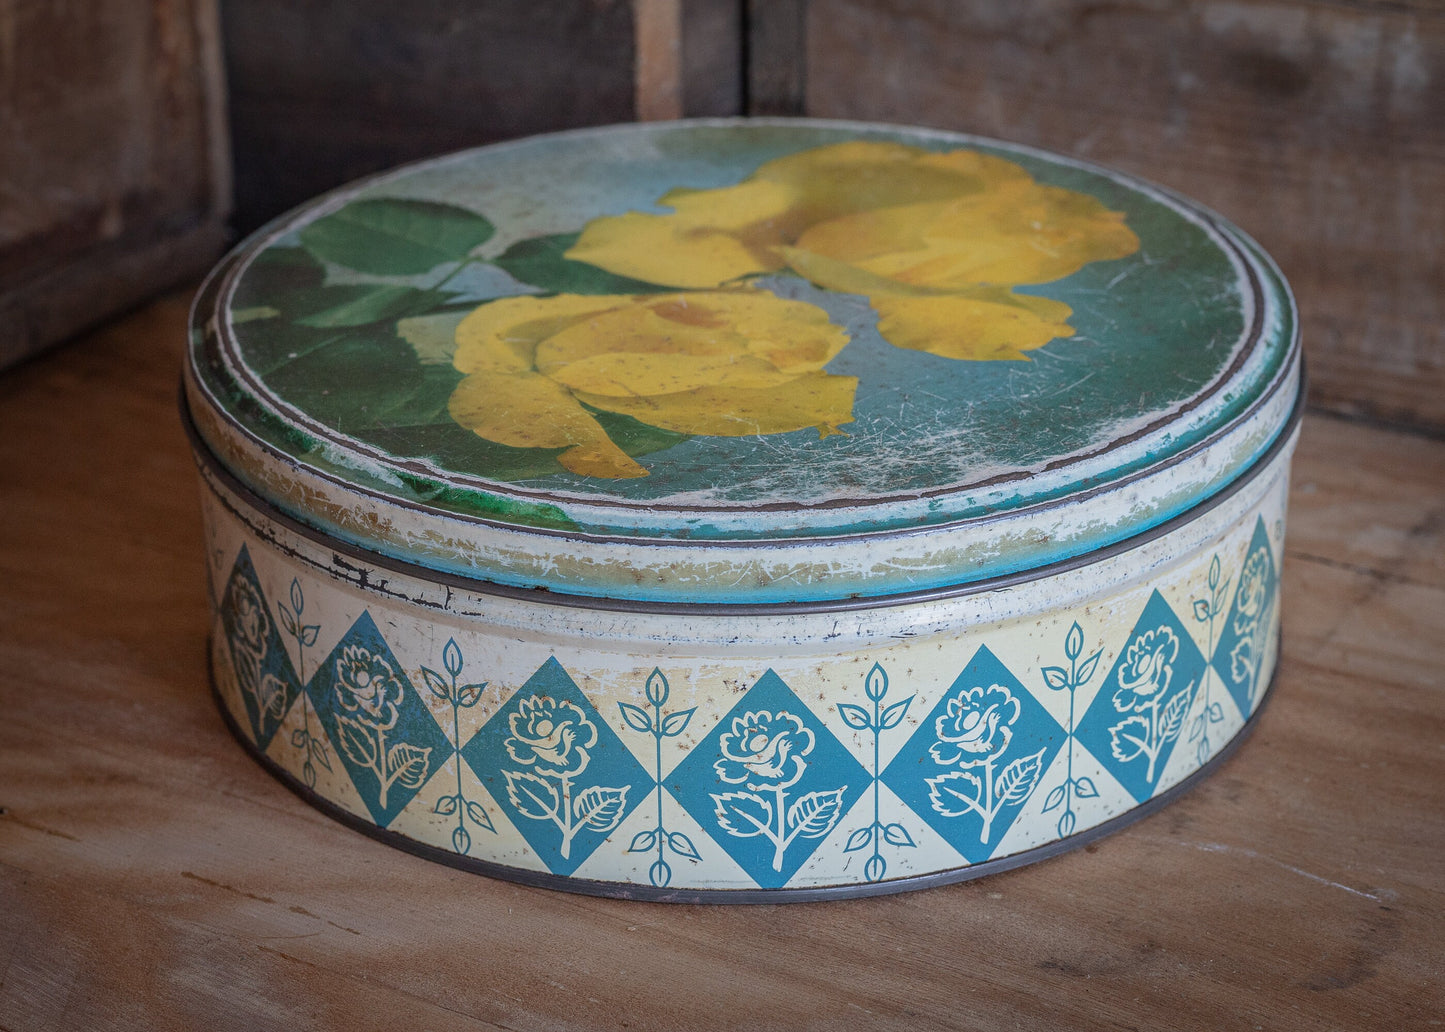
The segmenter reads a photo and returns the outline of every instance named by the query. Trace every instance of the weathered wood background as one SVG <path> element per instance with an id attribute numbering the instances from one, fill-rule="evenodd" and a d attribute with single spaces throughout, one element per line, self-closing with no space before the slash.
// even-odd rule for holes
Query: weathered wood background
<path id="1" fill-rule="evenodd" d="M 230 192 L 215 0 L 89 0 L 67 3 L 50 0 L 0 0 L 0 369 L 204 270 L 222 249 Z"/>

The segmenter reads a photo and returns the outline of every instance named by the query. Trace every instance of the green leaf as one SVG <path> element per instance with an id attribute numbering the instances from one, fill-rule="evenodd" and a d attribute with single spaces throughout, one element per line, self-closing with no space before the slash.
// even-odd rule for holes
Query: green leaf
<path id="1" fill-rule="evenodd" d="M 299 325 L 317 328 L 338 328 L 360 326 L 413 314 L 431 308 L 444 299 L 446 295 L 405 286 L 383 285 L 358 285 L 343 287 L 329 287 L 326 291 L 341 292 L 346 296 L 338 296 L 338 303 L 295 320 Z"/>
<path id="2" fill-rule="evenodd" d="M 394 410 L 405 407 L 428 384 L 422 366 L 408 347 L 383 327 L 367 329 L 351 328 L 291 335 L 291 348 L 273 351 L 275 366 L 261 371 L 269 387 L 284 399 L 336 430 L 366 436 L 368 429 L 395 419 Z"/>
<path id="3" fill-rule="evenodd" d="M 584 405 L 615 444 L 630 456 L 636 458 L 655 452 L 665 450 L 689 439 L 690 435 L 682 434 L 645 424 L 629 416 L 598 410 Z"/>
<path id="4" fill-rule="evenodd" d="M 613 274 L 590 264 L 566 259 L 563 254 L 576 242 L 579 234 L 562 234 L 530 238 L 515 243 L 493 262 L 519 280 L 550 292 L 588 295 L 654 293 L 671 289 L 657 285 Z"/>
<path id="5" fill-rule="evenodd" d="M 492 236 L 494 228 L 490 221 L 476 213 L 456 206 L 425 201 L 394 198 L 378 198 L 352 202 L 303 228 L 300 235 L 303 244 L 315 257 L 362 272 L 378 275 L 419 275 L 443 263 L 459 261 Z"/>
<path id="6" fill-rule="evenodd" d="M 409 343 L 423 364 L 450 366 L 456 349 L 455 332 L 458 325 L 469 313 L 465 311 L 447 311 L 401 319 L 397 325 L 397 334 Z"/>
<path id="7" fill-rule="evenodd" d="M 305 248 L 273 246 L 262 251 L 253 259 L 238 283 L 231 305 L 233 311 L 275 306 L 282 307 L 277 299 L 293 292 L 320 287 L 324 279 L 325 269 Z"/>

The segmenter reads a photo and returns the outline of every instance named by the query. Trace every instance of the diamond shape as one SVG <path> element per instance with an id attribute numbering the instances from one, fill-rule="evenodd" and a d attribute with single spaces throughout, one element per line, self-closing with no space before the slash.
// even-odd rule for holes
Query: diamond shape
<path id="1" fill-rule="evenodd" d="M 991 857 L 1023 805 L 1035 790 L 1066 735 L 1057 722 L 991 651 L 982 645 L 963 671 L 884 771 L 882 781 L 972 864 Z"/>
<path id="2" fill-rule="evenodd" d="M 238 553 L 221 602 L 221 617 L 227 644 L 256 747 L 264 751 L 301 689 L 291 661 L 263 593 L 247 548 L 243 545 Z"/>
<path id="3" fill-rule="evenodd" d="M 1152 795 L 1183 728 L 1205 665 L 1204 657 L 1158 590 L 1153 591 L 1126 644 L 1079 725 L 1076 737 L 1141 803 Z"/>
<path id="4" fill-rule="evenodd" d="M 492 796 L 552 872 L 568 876 L 601 845 L 653 786 L 652 780 L 555 658 L 549 658 L 460 750 Z"/>
<path id="5" fill-rule="evenodd" d="M 788 883 L 872 781 L 865 770 L 772 669 L 767 671 L 664 781 L 676 799 L 731 857 L 762 887 L 776 888 Z"/>
<path id="6" fill-rule="evenodd" d="M 1237 581 L 1234 599 L 1213 657 L 1213 665 L 1243 714 L 1249 715 L 1257 706 L 1262 686 L 1260 676 L 1271 629 L 1278 582 L 1276 567 L 1262 518 L 1258 520 Z"/>
<path id="7" fill-rule="evenodd" d="M 448 758 L 451 747 L 368 613 L 364 612 L 321 663 L 306 690 L 338 754 L 377 825 L 386 827 L 426 783 L 433 770 Z"/>

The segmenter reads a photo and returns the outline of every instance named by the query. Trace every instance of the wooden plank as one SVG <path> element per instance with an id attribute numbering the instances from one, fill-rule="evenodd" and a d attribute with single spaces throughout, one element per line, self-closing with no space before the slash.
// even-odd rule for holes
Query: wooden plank
<path id="1" fill-rule="evenodd" d="M 204 270 L 221 248 L 230 193 L 214 0 L 156 0 L 141 4 L 118 0 L 64 6 L 38 0 L 0 1 L 0 295 L 0 369 Z"/>
<path id="2" fill-rule="evenodd" d="M 684 114 L 690 117 L 734 116 L 744 113 L 743 0 L 682 0 L 682 46 Z"/>
<path id="3" fill-rule="evenodd" d="M 413 159 L 527 134 L 633 119 L 637 99 L 634 72 L 635 29 L 632 0 L 597 0 L 584 4 L 552 0 L 446 0 L 420 5 L 381 0 L 356 0 L 347 4 L 298 4 L 288 0 L 230 0 L 222 6 L 235 155 L 237 228 L 243 231 L 342 182 Z"/>
<path id="4" fill-rule="evenodd" d="M 682 43 L 683 21 L 681 0 L 634 0 L 636 115 L 642 121 L 678 119 L 683 113 L 683 50 Z"/>
<path id="5" fill-rule="evenodd" d="M 806 25 L 806 114 L 938 125 L 1031 143 L 1136 172 L 1204 201 L 1249 231 L 1278 259 L 1298 292 L 1312 377 L 1312 401 L 1333 410 L 1445 429 L 1445 190 L 1445 8 L 1436 2 L 1324 3 L 1305 0 L 1212 0 L 1195 4 L 1038 0 L 1002 5 L 977 0 L 811 0 Z"/>
<path id="6" fill-rule="evenodd" d="M 298 1028 L 627 1029 L 1424 1028 L 1445 1016 L 1445 824 L 1445 692 L 1445 584 L 1432 566 L 1445 544 L 1445 443 L 1322 417 L 1307 418 L 1297 464 L 1284 578 L 1285 650 L 1279 688 L 1254 737 L 1194 794 L 1115 836 L 1046 863 L 946 889 L 878 899 L 796 906 L 700 907 L 633 904 L 516 887 L 428 863 L 356 835 L 305 806 L 252 764 L 226 733 L 205 688 L 206 591 L 191 462 L 173 413 L 175 375 L 184 338 L 185 298 L 176 296 L 0 380 L 0 793 L 0 1024 L 8 1032 L 77 1028 L 254 1030 Z M 1366 478 L 1354 492 L 1340 470 L 1347 464 Z"/>
<path id="7" fill-rule="evenodd" d="M 806 63 L 808 12 L 807 0 L 747 0 L 747 113 L 751 115 L 793 116 L 805 114 L 807 68 Z"/>

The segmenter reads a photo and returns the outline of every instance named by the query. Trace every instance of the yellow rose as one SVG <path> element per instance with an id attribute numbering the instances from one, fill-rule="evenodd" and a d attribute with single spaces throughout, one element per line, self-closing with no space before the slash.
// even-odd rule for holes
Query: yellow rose
<path id="1" fill-rule="evenodd" d="M 675 189 L 659 200 L 673 209 L 671 214 L 631 213 L 592 220 L 566 256 L 622 275 L 677 288 L 715 288 L 745 277 L 790 269 L 826 289 L 868 296 L 879 317 L 879 333 L 894 345 L 957 359 L 1026 359 L 1025 352 L 1074 331 L 1066 322 L 1072 310 L 1062 302 L 1013 292 L 1012 287 L 1050 282 L 1071 274 L 1090 262 L 1126 257 L 1140 246 L 1122 216 L 1086 194 L 1036 183 L 1018 164 L 970 150 L 937 153 L 894 143 L 857 141 L 810 149 L 766 163 L 736 186 L 703 190 Z"/>
<path id="2" fill-rule="evenodd" d="M 848 336 L 817 307 L 749 288 L 656 295 L 569 295 L 506 298 L 483 305 L 465 317 L 456 328 L 453 364 L 465 376 L 449 398 L 451 418 L 486 440 L 515 447 L 560 449 L 559 464 L 577 474 L 611 478 L 644 477 L 648 471 L 613 443 L 591 411 L 618 413 L 677 433 L 726 436 L 784 433 L 814 426 L 824 437 L 850 419 L 857 378 L 826 374 L 822 368 L 846 345 Z"/>

